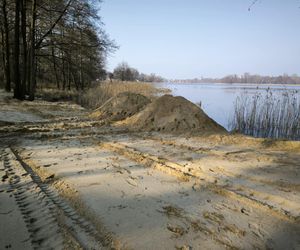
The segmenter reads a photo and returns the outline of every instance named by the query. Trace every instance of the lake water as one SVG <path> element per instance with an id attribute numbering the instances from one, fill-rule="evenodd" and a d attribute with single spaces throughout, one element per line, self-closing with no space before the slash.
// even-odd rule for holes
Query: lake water
<path id="1" fill-rule="evenodd" d="M 201 102 L 201 106 L 204 111 L 213 119 L 228 130 L 230 128 L 229 124 L 234 114 L 234 104 L 237 97 L 243 95 L 253 96 L 257 94 L 266 95 L 268 89 L 270 89 L 273 93 L 279 97 L 284 93 L 289 92 L 293 92 L 300 98 L 300 85 L 273 85 L 265 84 L 261 85 L 253 84 L 227 84 L 209 83 L 189 84 L 167 83 L 160 83 L 160 86 L 167 88 L 171 90 L 173 95 L 178 96 L 182 96 L 191 101 L 197 104 L 197 103 Z"/>

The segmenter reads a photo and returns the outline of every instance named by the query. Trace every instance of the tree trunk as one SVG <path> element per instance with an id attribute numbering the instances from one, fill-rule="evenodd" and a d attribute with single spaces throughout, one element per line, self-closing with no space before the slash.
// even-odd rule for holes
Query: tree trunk
<path id="1" fill-rule="evenodd" d="M 79 60 L 80 64 L 79 77 L 79 83 L 82 90 L 83 90 L 84 81 L 83 78 L 83 70 L 82 66 L 83 68 L 82 64 L 83 66 L 82 50 L 82 31 L 80 27 L 80 47 Z"/>
<path id="2" fill-rule="evenodd" d="M 27 49 L 26 30 L 26 0 L 22 0 L 21 3 L 21 30 L 22 34 L 23 50 L 23 55 L 22 68 L 23 66 L 22 75 L 22 92 L 25 94 L 27 91 L 26 85 L 27 79 L 27 69 L 28 71 L 27 64 Z"/>
<path id="3" fill-rule="evenodd" d="M 33 101 L 35 97 L 36 79 L 36 65 L 35 46 L 35 35 L 36 15 L 36 0 L 33 0 L 32 3 L 32 11 L 31 30 L 31 34 L 30 41 L 31 39 L 30 54 L 30 81 L 29 86 L 30 84 L 29 91 L 29 100 Z"/>
<path id="4" fill-rule="evenodd" d="M 0 80 L 4 82 L 5 82 L 5 52 L 4 33 L 3 28 L 4 27 L 0 26 L 1 34 L 1 47 L 0 52 L 1 50 L 1 60 L 2 58 L 1 67 L 1 76 Z"/>
<path id="5" fill-rule="evenodd" d="M 78 91 L 79 89 L 80 83 L 79 83 L 77 78 L 76 75 L 76 74 L 72 68 L 71 70 L 71 75 L 73 79 L 73 81 L 75 85 L 76 90 Z"/>
<path id="6" fill-rule="evenodd" d="M 62 66 L 61 71 L 63 80 L 63 84 L 62 89 L 65 90 L 67 81 L 66 76 L 65 69 L 66 71 L 65 66 L 65 54 L 63 48 L 60 48 L 62 61 Z M 64 30 L 62 27 L 61 32 L 61 39 L 63 42 L 64 38 Z"/>
<path id="7" fill-rule="evenodd" d="M 3 0 L 2 10 L 3 14 L 3 20 L 4 32 L 4 36 L 5 58 L 4 64 L 5 78 L 5 90 L 8 92 L 12 91 L 11 90 L 11 85 L 10 66 L 10 53 L 9 34 L 9 30 L 8 23 L 6 6 L 7 2 L 6 0 Z"/>
<path id="8" fill-rule="evenodd" d="M 66 84 L 66 80 L 65 69 L 65 65 L 64 54 L 63 51 L 61 55 L 62 57 L 62 70 L 63 84 L 63 88 L 62 86 L 63 90 L 65 90 Z"/>
<path id="9" fill-rule="evenodd" d="M 71 90 L 71 77 L 70 66 L 70 62 L 68 62 L 68 90 Z"/>
<path id="10" fill-rule="evenodd" d="M 19 62 L 20 48 L 20 38 L 19 34 L 20 28 L 20 2 L 19 0 L 15 0 L 15 22 L 14 27 L 15 25 L 14 36 L 14 86 L 14 98 L 22 100 L 24 99 L 24 95 L 23 97 L 22 92 L 20 80 L 20 66 Z"/>
<path id="11" fill-rule="evenodd" d="M 56 83 L 57 87 L 57 89 L 60 89 L 60 85 L 59 80 L 57 69 L 55 54 L 54 48 L 54 44 L 52 42 L 51 51 L 53 63 L 53 66 L 55 74 Z"/>

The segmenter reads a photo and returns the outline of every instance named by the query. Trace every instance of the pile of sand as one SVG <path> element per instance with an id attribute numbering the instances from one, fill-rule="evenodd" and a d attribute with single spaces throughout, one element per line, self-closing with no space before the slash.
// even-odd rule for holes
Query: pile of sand
<path id="1" fill-rule="evenodd" d="M 206 115 L 201 108 L 191 102 L 180 96 L 175 97 L 171 95 L 164 95 L 151 103 L 144 109 L 138 113 L 122 122 L 121 124 L 126 125 L 131 128 L 143 131 L 179 132 L 198 132 L 202 133 L 209 132 L 225 132 L 226 130 Z"/>
<path id="2" fill-rule="evenodd" d="M 110 121 L 117 121 L 122 120 L 135 114 L 144 108 L 148 104 L 151 102 L 150 99 L 140 94 L 133 93 L 127 92 L 123 92 L 113 97 L 108 100 L 100 107 L 95 110 L 90 116 L 91 118 L 102 119 L 106 119 Z"/>

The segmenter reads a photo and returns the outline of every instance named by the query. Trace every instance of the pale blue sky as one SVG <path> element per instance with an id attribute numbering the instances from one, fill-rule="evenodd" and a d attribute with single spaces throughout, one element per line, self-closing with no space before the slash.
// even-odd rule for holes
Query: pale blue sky
<path id="1" fill-rule="evenodd" d="M 108 58 L 108 69 L 112 70 L 119 62 L 126 61 L 132 66 L 145 73 L 153 72 L 167 78 L 220 77 L 232 73 L 242 74 L 246 72 L 271 75 L 300 73 L 300 0 L 259 0 L 249 13 L 248 8 L 253 0 L 104 0 L 101 9 L 101 15 L 105 24 L 105 28 L 111 38 L 115 40 L 121 48 Z"/>

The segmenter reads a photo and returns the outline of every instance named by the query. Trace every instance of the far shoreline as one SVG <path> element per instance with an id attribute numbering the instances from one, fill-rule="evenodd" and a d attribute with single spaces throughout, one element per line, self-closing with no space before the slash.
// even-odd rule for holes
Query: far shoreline
<path id="1" fill-rule="evenodd" d="M 288 86 L 300 86 L 300 84 L 281 83 L 241 83 L 237 82 L 233 83 L 219 82 L 178 82 L 167 81 L 163 82 L 158 82 L 154 84 L 169 84 L 186 85 L 192 85 L 217 84 L 221 85 L 225 84 L 229 85 L 252 85 L 273 86 L 283 86 L 281 85 Z"/>

